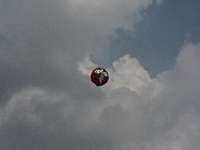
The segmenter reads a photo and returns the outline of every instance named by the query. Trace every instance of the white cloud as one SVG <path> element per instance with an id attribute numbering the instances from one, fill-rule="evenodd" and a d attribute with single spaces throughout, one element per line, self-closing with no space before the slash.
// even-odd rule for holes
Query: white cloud
<path id="1" fill-rule="evenodd" d="M 125 55 L 118 60 L 113 63 L 113 69 L 108 69 L 111 77 L 109 83 L 109 89 L 114 90 L 120 88 L 126 88 L 137 93 L 137 94 L 141 94 L 141 90 L 147 88 L 152 88 L 151 83 L 152 85 L 152 80 L 149 75 L 147 71 L 139 64 L 138 60 L 134 58 L 130 58 L 130 56 L 129 55 Z"/>
<path id="2" fill-rule="evenodd" d="M 89 57 L 88 57 L 83 61 L 85 62 L 80 63 L 79 66 L 79 70 L 84 74 L 88 76 L 90 76 L 92 70 L 98 67 L 96 63 L 95 65 L 90 59 L 89 61 Z"/>
<path id="3" fill-rule="evenodd" d="M 195 44 L 187 43 L 182 49 L 177 59 L 177 63 L 174 69 L 159 74 L 157 78 L 153 79 L 150 78 L 147 71 L 139 64 L 138 60 L 127 55 L 116 60 L 113 64 L 113 68 L 108 68 L 110 75 L 110 80 L 106 85 L 101 88 L 103 92 L 106 96 L 103 104 L 100 112 L 101 114 L 101 119 L 107 126 L 110 122 L 110 129 L 113 135 L 117 136 L 116 141 L 121 142 L 122 149 L 126 147 L 128 149 L 138 148 L 145 149 L 161 149 L 180 150 L 182 149 L 187 150 L 191 147 L 195 147 L 192 149 L 198 149 L 200 145 L 193 141 L 193 137 L 200 138 L 196 131 L 200 130 L 198 123 L 200 120 L 194 116 L 199 116 L 199 96 L 200 82 L 199 75 L 200 71 L 198 66 L 200 63 L 200 48 L 199 44 Z M 190 120 L 185 122 L 184 118 Z M 121 139 L 125 139 L 124 143 Z"/>
<path id="4" fill-rule="evenodd" d="M 169 92 L 178 93 L 177 96 L 178 98 L 179 94 L 180 94 L 183 99 L 194 99 L 198 99 L 198 95 L 200 87 L 200 79 L 199 81 L 200 71 L 199 67 L 200 62 L 199 58 L 200 54 L 200 48 L 199 44 L 195 44 L 187 43 L 189 44 L 185 44 L 177 58 L 177 63 L 174 69 L 170 71 L 165 72 L 158 75 L 157 80 L 164 85 L 165 85 L 165 89 L 162 90 L 166 90 Z M 187 98 L 185 97 L 182 95 L 187 95 Z"/>

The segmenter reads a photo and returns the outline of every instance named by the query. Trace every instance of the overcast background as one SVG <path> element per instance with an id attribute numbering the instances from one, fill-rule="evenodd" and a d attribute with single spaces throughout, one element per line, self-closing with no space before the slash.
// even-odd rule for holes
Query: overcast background
<path id="1" fill-rule="evenodd" d="M 0 144 L 1 150 L 137 150 L 200 150 L 200 145 L 200 52 L 200 0 L 75 0 L 0 0 Z M 101 87 L 96 87 L 90 80 L 90 72 L 97 66 L 106 68 L 110 75 L 108 83 Z"/>

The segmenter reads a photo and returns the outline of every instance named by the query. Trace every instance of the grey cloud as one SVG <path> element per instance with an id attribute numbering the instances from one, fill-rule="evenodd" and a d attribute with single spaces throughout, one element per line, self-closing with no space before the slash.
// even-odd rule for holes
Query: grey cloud
<path id="1" fill-rule="evenodd" d="M 165 149 L 199 149 L 199 136 L 195 131 L 199 130 L 199 82 L 199 45 L 186 44 L 177 59 L 177 64 L 174 69 L 162 73 L 155 79 L 150 78 L 147 71 L 141 66 L 135 58 L 128 57 L 124 57 L 123 61 L 118 60 L 113 64 L 118 64 L 119 71 L 112 68 L 108 68 L 112 73 L 124 78 L 128 75 L 132 75 L 130 79 L 126 79 L 126 86 L 122 82 L 117 80 L 117 76 L 109 81 L 108 84 L 100 88 L 90 83 L 90 79 L 88 75 L 89 68 L 93 65 L 89 59 L 84 66 L 84 59 L 92 52 L 94 52 L 93 48 L 99 48 L 95 38 L 100 35 L 98 32 L 93 32 L 96 27 L 92 28 L 92 31 L 88 31 L 91 26 L 95 26 L 96 23 L 88 24 L 84 22 L 90 21 L 86 13 L 85 20 L 80 19 L 81 14 L 76 15 L 71 9 L 65 11 L 65 7 L 72 6 L 76 8 L 83 6 L 82 12 L 88 8 L 87 4 L 91 1 L 86 1 L 85 5 L 80 5 L 81 1 L 72 1 L 43 2 L 37 1 L 1 1 L 0 31 L 2 36 L 0 44 L 1 92 L 0 129 L 0 145 L 3 150 L 20 150 L 22 149 L 53 150 L 57 149 L 62 150 L 94 150 L 123 150 L 142 149 L 146 150 Z M 142 6 L 146 7 L 151 1 L 137 1 L 136 7 L 140 10 Z M 132 84 L 128 85 L 128 80 L 142 82 L 142 87 L 138 89 L 136 85 Z M 121 1 L 110 1 L 124 11 L 126 7 L 121 8 Z M 123 26 L 122 20 L 116 20 L 113 22 L 118 22 L 116 27 Z M 134 67 L 140 74 L 130 71 L 130 66 Z M 113 27 L 112 23 L 104 26 L 110 29 Z M 126 74 L 119 73 L 121 68 Z M 118 88 L 112 88 L 115 82 Z M 105 29 L 104 34 L 111 33 Z M 82 63 L 82 69 L 78 68 L 80 63 Z M 97 21 L 94 17 L 91 21 Z M 131 63 L 127 66 L 126 61 Z M 127 0 L 128 4 L 133 2 Z M 79 23 L 83 21 L 84 25 Z"/>
<path id="2" fill-rule="evenodd" d="M 4 38 L 1 41 L 0 49 L 1 48 L 0 62 L 1 74 L 1 91 L 1 103 L 6 101 L 13 92 L 27 86 L 51 87 L 56 88 L 69 86 L 73 85 L 70 78 L 74 76 L 73 80 L 79 80 L 78 73 L 76 69 L 77 63 L 84 57 L 86 53 L 91 47 L 88 43 L 92 42 L 91 37 L 86 35 L 87 31 L 78 24 L 72 20 L 68 18 L 61 12 L 60 7 L 61 3 L 55 3 L 52 1 L 48 2 L 42 2 L 32 1 L 28 2 L 24 1 L 1 1 L 1 17 L 0 32 Z"/>
<path id="3" fill-rule="evenodd" d="M 184 60 L 190 55 L 189 51 L 193 51 L 194 57 L 199 55 L 198 45 L 189 46 L 188 44 L 183 49 L 177 60 L 177 66 L 173 69 L 161 74 L 150 83 L 153 84 L 159 84 L 160 90 L 156 95 L 151 92 L 146 92 L 145 90 L 141 90 L 145 95 L 133 91 L 123 86 L 116 89 L 104 90 L 106 86 L 99 89 L 92 85 L 90 89 L 84 90 L 85 86 L 76 85 L 80 87 L 75 96 L 69 92 L 45 90 L 41 88 L 36 88 L 24 89 L 12 96 L 5 108 L 1 110 L 1 138 L 3 149 L 20 149 L 24 148 L 33 149 L 77 149 L 94 149 L 105 150 L 113 149 L 118 150 L 123 149 L 127 150 L 138 149 L 146 149 L 150 150 L 159 149 L 190 149 L 192 146 L 195 150 L 199 148 L 198 140 L 199 136 L 196 131 L 199 131 L 199 114 L 198 101 L 199 93 L 192 90 L 198 88 L 198 84 L 192 84 L 188 90 L 189 83 L 193 83 L 193 74 L 184 74 L 181 72 L 189 70 L 182 65 L 186 65 Z M 199 58 L 193 59 L 193 57 L 189 57 L 192 62 L 190 68 L 195 64 L 198 64 Z M 181 84 L 177 78 L 184 80 L 189 79 L 188 84 Z M 84 98 L 83 93 L 78 94 L 82 90 L 87 92 Z M 119 66 L 123 67 L 127 63 L 123 63 Z M 130 57 L 126 59 L 134 59 Z M 179 69 L 183 67 L 185 70 Z M 196 139 L 194 142 L 194 136 Z"/>
<path id="4" fill-rule="evenodd" d="M 133 2 L 129 0 L 127 0 L 127 3 L 132 5 L 121 5 L 121 1 L 100 2 L 98 1 L 85 1 L 84 3 L 81 1 L 65 1 L 61 0 L 57 1 L 28 1 L 23 0 L 17 1 L 12 0 L 10 1 L 1 1 L 0 4 L 0 33 L 1 35 L 0 52 L 1 86 L 1 103 L 5 103 L 14 92 L 28 86 L 35 86 L 47 88 L 55 88 L 55 89 L 73 86 L 74 81 L 78 82 L 81 79 L 80 74 L 77 70 L 78 64 L 87 56 L 97 51 L 101 51 L 102 43 L 96 41 L 97 38 L 102 39 L 107 39 L 106 36 L 112 32 L 113 28 L 120 27 L 129 22 L 128 24 L 133 23 L 135 21 L 127 19 L 133 14 L 138 14 L 135 16 L 139 16 L 138 10 L 149 5 L 151 2 L 150 0 L 138 1 Z M 117 17 L 121 13 L 124 17 Z M 120 10 L 126 10 L 126 7 L 128 11 L 121 12 Z M 91 12 L 95 16 L 91 17 Z M 100 23 L 97 20 L 102 19 Z M 108 14 L 109 18 L 105 19 Z"/>

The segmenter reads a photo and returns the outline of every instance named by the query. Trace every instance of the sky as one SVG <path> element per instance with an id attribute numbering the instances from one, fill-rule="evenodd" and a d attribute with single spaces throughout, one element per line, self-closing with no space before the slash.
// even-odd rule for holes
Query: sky
<path id="1" fill-rule="evenodd" d="M 199 0 L 90 0 L 17 0 L 1 0 L 0 5 L 0 138 L 1 150 L 20 150 L 24 149 L 33 150 L 111 150 L 200 150 L 200 92 L 200 5 Z M 104 67 L 109 73 L 110 77 L 108 83 L 101 87 L 97 87 L 90 81 L 90 74 L 95 67 Z"/>

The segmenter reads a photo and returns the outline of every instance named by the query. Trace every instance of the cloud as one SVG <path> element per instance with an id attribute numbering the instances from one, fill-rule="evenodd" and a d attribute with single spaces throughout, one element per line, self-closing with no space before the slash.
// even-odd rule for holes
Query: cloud
<path id="1" fill-rule="evenodd" d="M 26 88 L 14 94 L 1 112 L 1 122 L 0 126 L 1 130 L 2 148 L 7 149 L 20 149 L 24 148 L 35 149 L 94 149 L 113 149 L 117 150 L 124 149 L 128 150 L 137 149 L 144 149 L 153 150 L 166 149 L 175 150 L 180 149 L 187 150 L 191 148 L 195 149 L 199 149 L 199 135 L 197 131 L 200 130 L 199 121 L 199 92 L 197 92 L 199 88 L 199 81 L 195 74 L 200 73 L 195 65 L 199 64 L 199 44 L 196 45 L 188 43 L 183 47 L 177 59 L 177 65 L 171 70 L 161 73 L 154 79 L 149 78 L 148 72 L 141 66 L 137 60 L 126 55 L 113 63 L 113 68 L 107 68 L 112 74 L 113 79 L 104 86 L 99 88 L 92 84 L 85 87 L 78 84 L 79 88 L 73 88 L 77 94 L 76 95 L 69 90 L 63 91 L 51 91 L 40 88 Z M 83 73 L 83 79 L 86 75 L 87 65 L 89 60 L 89 68 L 93 63 L 87 58 L 81 65 Z M 133 75 L 129 80 L 124 77 L 124 83 L 116 77 L 123 77 L 126 75 Z M 131 85 L 136 80 L 144 84 Z M 115 81 L 118 86 L 118 88 L 111 88 Z M 161 88 L 155 93 L 155 88 Z M 82 84 L 87 85 L 90 81 Z M 85 96 L 82 91 L 87 92 Z M 132 71 L 129 67 L 134 68 Z M 90 89 L 85 90 L 86 87 Z"/>
<path id="2" fill-rule="evenodd" d="M 152 79 L 136 58 L 126 55 L 113 62 L 113 66 L 107 69 L 110 74 L 110 79 L 104 87 L 97 87 L 91 83 L 89 75 L 92 68 L 96 66 L 88 57 L 96 50 L 101 52 L 101 47 L 96 40 L 97 37 L 106 38 L 116 28 L 130 29 L 132 24 L 140 20 L 140 10 L 147 7 L 152 1 L 134 1 L 128 0 L 124 2 L 118 1 L 77 1 L 42 1 L 23 1 L 0 1 L 0 32 L 1 36 L 0 45 L 0 69 L 1 84 L 0 93 L 1 97 L 0 120 L 0 144 L 2 149 L 7 150 L 35 149 L 42 150 L 74 150 L 83 150 L 87 149 L 106 150 L 112 149 L 117 150 L 147 149 L 152 150 L 169 149 L 173 150 L 182 149 L 199 149 L 199 125 L 199 76 L 200 72 L 199 67 L 199 44 L 186 43 L 178 56 L 176 65 L 173 69 L 159 74 L 156 78 Z"/>
<path id="3" fill-rule="evenodd" d="M 147 71 L 142 67 L 136 59 L 126 55 L 113 63 L 113 67 L 108 69 L 110 73 L 111 79 L 105 86 L 101 88 L 102 91 L 106 96 L 104 103 L 104 107 L 101 116 L 101 121 L 104 121 L 106 127 L 109 127 L 110 134 L 114 135 L 116 144 L 119 144 L 116 149 L 138 149 L 173 149 L 171 150 L 184 149 L 186 150 L 191 148 L 198 149 L 199 144 L 194 142 L 193 137 L 199 139 L 199 135 L 195 132 L 199 130 L 199 124 L 198 126 L 199 119 L 194 117 L 199 115 L 199 88 L 200 83 L 199 76 L 200 71 L 198 65 L 200 60 L 199 53 L 199 44 L 186 43 L 177 58 L 177 65 L 171 70 L 169 70 L 160 74 L 154 79 L 150 78 Z"/>
<path id="4" fill-rule="evenodd" d="M 137 22 L 141 20 L 140 11 L 145 8 L 153 2 L 150 0 L 134 0 L 136 1 L 128 0 L 123 1 L 119 0 L 111 0 L 107 1 L 95 0 L 70 0 L 66 2 L 66 5 L 69 11 L 69 15 L 74 19 L 82 24 L 83 24 L 89 27 L 91 31 L 97 35 L 112 33 L 112 30 L 117 28 L 132 29 L 132 25 Z"/>
<path id="5" fill-rule="evenodd" d="M 141 93 L 139 92 L 143 89 L 148 88 L 152 88 L 151 83 L 152 85 L 152 80 L 149 75 L 147 71 L 139 64 L 138 60 L 134 58 L 130 58 L 130 56 L 129 55 L 125 55 L 118 60 L 113 63 L 113 69 L 111 69 L 109 70 L 111 77 L 110 84 L 108 85 L 110 89 L 114 90 L 119 88 L 123 88 L 123 87 L 135 92 L 140 95 Z"/>
<path id="6" fill-rule="evenodd" d="M 200 83 L 199 76 L 200 71 L 198 65 L 196 65 L 200 63 L 199 55 L 200 53 L 199 48 L 200 48 L 199 44 L 186 43 L 181 50 L 179 55 L 177 58 L 177 63 L 173 70 L 170 70 L 162 73 L 158 76 L 156 80 L 162 85 L 162 95 L 161 100 L 162 100 L 160 104 L 163 103 L 162 110 L 162 125 L 169 129 L 169 132 L 167 132 L 160 137 L 160 139 L 156 138 L 156 143 L 160 144 L 160 149 L 170 149 L 174 150 L 179 149 L 183 149 L 185 150 L 193 148 L 193 149 L 197 149 L 200 147 L 196 140 L 199 139 L 199 135 L 195 133 L 200 129 L 198 124 L 199 120 L 197 117 L 199 114 L 199 96 L 200 96 L 198 91 Z"/>
<path id="7" fill-rule="evenodd" d="M 140 20 L 140 11 L 148 6 L 151 2 L 151 0 L 134 1 L 128 0 L 124 2 L 111 0 L 112 1 L 89 1 L 73 0 L 45 1 L 28 1 L 23 0 L 19 1 L 0 1 L 0 12 L 0 31 L 1 37 L 0 52 L 0 67 L 4 69 L 1 72 L 1 85 L 5 85 L 1 89 L 1 103 L 5 103 L 10 98 L 12 94 L 18 90 L 22 90 L 24 87 L 35 86 L 58 89 L 73 86 L 70 82 L 75 81 L 81 78 L 77 68 L 79 63 L 83 61 L 85 58 L 94 53 L 100 53 L 103 51 L 102 47 L 108 43 L 108 35 L 115 33 L 112 31 L 116 28 L 131 28 L 132 24 Z"/>

